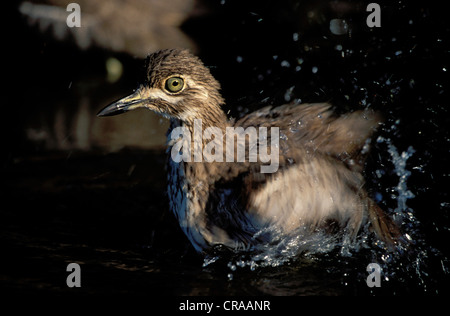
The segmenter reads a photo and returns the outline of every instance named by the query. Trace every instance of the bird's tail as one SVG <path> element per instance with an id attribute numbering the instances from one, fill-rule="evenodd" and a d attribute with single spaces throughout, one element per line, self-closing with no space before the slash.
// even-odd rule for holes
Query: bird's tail
<path id="1" fill-rule="evenodd" d="M 392 249 L 402 241 L 402 235 L 399 228 L 389 216 L 371 199 L 369 199 L 369 206 L 368 210 L 371 226 L 379 239 L 385 242 L 388 248 Z"/>

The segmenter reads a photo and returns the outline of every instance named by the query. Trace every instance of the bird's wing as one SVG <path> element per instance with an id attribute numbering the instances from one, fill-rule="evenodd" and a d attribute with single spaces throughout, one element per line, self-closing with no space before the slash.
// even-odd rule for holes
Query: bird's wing
<path id="1" fill-rule="evenodd" d="M 288 104 L 277 107 L 266 107 L 243 117 L 234 124 L 235 127 L 280 127 L 280 170 L 275 174 L 261 174 L 257 168 L 258 164 L 250 165 L 242 183 L 246 206 L 250 213 L 262 223 L 273 222 L 288 230 L 305 224 L 313 226 L 331 220 L 347 226 L 351 234 L 356 234 L 363 223 L 368 219 L 379 238 L 389 246 L 396 245 L 401 235 L 395 223 L 370 198 L 364 188 L 364 180 L 361 173 L 370 138 L 381 122 L 380 115 L 371 110 L 360 110 L 340 116 L 335 116 L 326 102 L 316 104 Z"/>
<path id="2" fill-rule="evenodd" d="M 371 110 L 361 110 L 339 116 L 335 115 L 330 109 L 331 105 L 327 103 L 305 104 L 297 104 L 292 103 L 276 107 L 269 106 L 256 111 L 245 116 L 236 122 L 234 126 L 241 126 L 245 128 L 251 126 L 280 127 L 280 139 L 288 141 L 288 146 L 302 147 L 309 151 L 330 155 L 340 159 L 360 171 L 364 162 L 365 154 L 368 150 L 368 141 L 381 122 L 381 118 L 379 114 Z"/>

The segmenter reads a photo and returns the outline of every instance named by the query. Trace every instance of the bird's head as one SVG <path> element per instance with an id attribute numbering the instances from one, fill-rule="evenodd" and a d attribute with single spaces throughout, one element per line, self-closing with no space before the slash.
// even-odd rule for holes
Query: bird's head
<path id="1" fill-rule="evenodd" d="M 123 98 L 107 106 L 99 112 L 97 116 L 108 116 L 115 115 L 139 108 L 146 108 L 161 114 L 166 117 L 178 119 L 186 123 L 192 123 L 194 119 L 203 119 L 211 124 L 218 120 L 223 120 L 225 116 L 220 107 L 224 102 L 219 92 L 220 85 L 211 74 L 208 68 L 204 66 L 201 60 L 185 49 L 166 49 L 150 54 L 147 59 L 147 77 L 144 83 L 130 95 Z"/>

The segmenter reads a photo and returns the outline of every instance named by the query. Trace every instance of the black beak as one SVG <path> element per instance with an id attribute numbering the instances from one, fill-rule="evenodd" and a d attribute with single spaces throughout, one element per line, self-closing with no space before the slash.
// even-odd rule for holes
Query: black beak
<path id="1" fill-rule="evenodd" d="M 144 107 L 147 101 L 147 100 L 142 98 L 139 88 L 134 93 L 117 101 L 110 104 L 97 113 L 98 117 L 108 116 L 112 116 L 120 114 L 137 108 Z"/>

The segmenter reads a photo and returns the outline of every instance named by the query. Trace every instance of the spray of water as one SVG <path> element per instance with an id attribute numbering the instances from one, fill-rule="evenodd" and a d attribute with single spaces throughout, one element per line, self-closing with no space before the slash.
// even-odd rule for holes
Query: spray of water
<path id="1" fill-rule="evenodd" d="M 396 147 L 392 143 L 390 139 L 387 140 L 388 147 L 388 151 L 391 156 L 395 171 L 399 179 L 398 185 L 395 189 L 397 192 L 397 207 L 394 211 L 394 216 L 399 218 L 403 218 L 406 214 L 410 222 L 416 222 L 416 219 L 414 218 L 413 211 L 406 204 L 407 200 L 415 197 L 415 195 L 408 189 L 407 184 L 407 180 L 412 173 L 406 169 L 406 163 L 409 158 L 414 154 L 415 151 L 410 145 L 407 150 L 399 154 Z"/>

